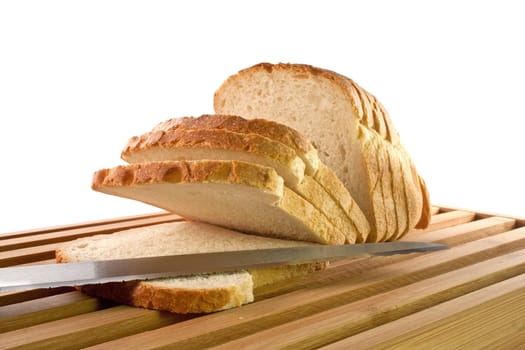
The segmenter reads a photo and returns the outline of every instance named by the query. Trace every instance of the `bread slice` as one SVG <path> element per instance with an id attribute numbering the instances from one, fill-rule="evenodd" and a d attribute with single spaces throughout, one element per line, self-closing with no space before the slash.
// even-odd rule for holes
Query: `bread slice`
<path id="1" fill-rule="evenodd" d="M 237 133 L 246 134 L 256 134 L 281 143 L 294 150 L 306 165 L 305 173 L 312 176 L 317 170 L 320 162 L 317 151 L 310 141 L 297 131 L 285 125 L 268 120 L 256 118 L 254 119 L 246 119 L 239 116 L 231 115 L 203 115 L 198 117 L 188 117 L 172 118 L 158 124 L 152 129 L 151 133 L 162 132 L 167 132 L 180 129 L 191 130 L 207 130 L 212 129 L 225 130 Z M 132 139 L 144 139 L 144 135 Z"/>
<path id="2" fill-rule="evenodd" d="M 327 244 L 344 244 L 345 237 L 318 209 L 284 185 L 284 181 L 273 168 L 237 161 L 199 160 L 197 161 L 170 161 L 141 163 L 100 170 L 93 175 L 92 188 L 97 191 L 140 201 L 171 211 L 191 220 L 205 222 L 238 230 L 243 232 L 295 240 L 301 240 Z"/>
<path id="3" fill-rule="evenodd" d="M 381 170 L 382 174 L 381 179 L 381 190 L 383 197 L 386 221 L 386 230 L 381 240 L 382 241 L 387 241 L 397 236 L 398 229 L 397 214 L 397 208 L 401 208 L 401 206 L 396 204 L 394 200 L 394 192 L 397 192 L 397 187 L 393 186 L 393 175 L 391 169 L 391 161 L 388 152 L 388 143 L 382 141 L 384 140 L 374 131 L 370 131 L 375 142 L 376 150 L 379 154 L 377 156 L 381 163 Z M 407 210 L 404 206 L 402 209 Z"/>
<path id="4" fill-rule="evenodd" d="M 354 199 L 350 194 L 348 190 L 335 174 L 332 169 L 325 165 L 324 163 L 320 162 L 318 170 L 314 175 L 314 179 L 326 190 L 342 208 L 349 218 L 351 222 L 355 227 L 358 234 L 356 237 L 356 242 L 359 243 L 365 242 L 371 230 L 370 225 L 362 210 L 356 203 Z"/>
<path id="5" fill-rule="evenodd" d="M 298 148 L 305 150 L 315 150 L 308 141 L 294 130 L 276 123 L 254 120 L 250 123 L 245 119 L 235 116 L 216 116 L 216 122 L 211 114 L 195 118 L 189 117 L 171 119 L 158 125 L 152 131 L 131 139 L 122 152 L 122 159 L 132 163 L 142 163 L 150 161 L 183 160 L 196 160 L 203 159 L 248 161 L 254 163 L 274 167 L 285 180 L 285 184 L 295 191 L 319 210 L 346 236 L 347 243 L 354 243 L 358 237 L 366 237 L 369 231 L 369 227 L 365 217 L 351 198 L 348 191 L 332 171 L 319 170 L 320 165 L 316 153 L 312 153 L 311 159 L 315 158 L 316 170 L 313 177 L 307 174 L 295 175 L 292 183 L 286 180 L 293 170 L 286 167 L 277 156 L 266 157 L 257 153 L 257 147 L 253 147 L 251 152 L 246 152 L 240 148 L 232 150 L 230 140 L 237 138 L 256 140 L 265 144 L 265 153 L 272 155 L 282 151 L 283 147 L 289 148 L 284 153 L 302 152 Z M 214 139 L 213 148 L 206 139 L 194 139 L 196 142 L 180 144 L 179 140 L 192 138 L 196 134 Z M 350 200 L 351 204 L 349 210 L 340 202 Z M 220 129 L 202 129 L 219 125 Z M 252 131 L 260 133 L 257 137 L 251 135 Z M 277 139 L 268 139 L 263 135 L 271 136 Z M 284 139 L 286 144 L 279 142 Z M 317 177 L 318 172 L 323 175 Z M 237 134 L 241 132 L 248 134 Z M 289 145 L 296 147 L 292 149 Z"/>
<path id="6" fill-rule="evenodd" d="M 421 186 L 420 179 L 413 162 L 407 152 L 403 148 L 398 148 L 396 154 L 401 155 L 397 158 L 399 159 L 403 169 L 404 182 L 408 208 L 408 229 L 401 236 L 407 233 L 412 228 L 418 226 L 418 223 L 427 220 L 428 224 L 430 216 L 416 215 L 415 210 L 421 208 L 425 208 L 424 204 L 425 198 L 424 200 L 425 194 L 424 190 Z M 411 190 L 418 187 L 420 191 Z"/>
<path id="7" fill-rule="evenodd" d="M 211 151 L 220 151 L 214 153 L 214 160 L 228 160 L 235 159 L 248 162 L 255 160 L 259 164 L 275 168 L 289 186 L 295 186 L 303 180 L 305 173 L 305 164 L 292 149 L 280 143 L 256 134 L 244 134 L 225 130 L 176 128 L 168 131 L 160 130 L 149 132 L 139 137 L 131 137 L 121 154 L 121 158 L 129 163 L 138 163 L 150 161 L 188 159 L 194 160 L 203 159 L 208 159 Z"/>
<path id="8" fill-rule="evenodd" d="M 397 167 L 404 157 L 408 155 L 401 144 L 399 136 L 386 110 L 375 97 L 360 87 L 349 78 L 328 70 L 300 64 L 274 64 L 262 63 L 243 70 L 227 79 L 214 94 L 214 108 L 216 114 L 233 114 L 248 118 L 265 118 L 287 125 L 299 131 L 312 141 L 318 150 L 321 161 L 334 170 L 335 174 L 341 179 L 371 223 L 371 231 L 377 230 L 378 219 L 382 216 L 386 219 L 384 205 L 379 205 L 379 201 L 374 199 L 376 182 L 369 179 L 383 181 L 382 177 L 389 174 L 376 167 L 377 174 L 369 174 L 371 162 L 362 151 L 363 147 L 359 126 L 377 134 L 380 142 L 393 145 L 403 152 L 395 152 L 389 160 L 395 162 L 390 166 Z M 410 168 L 415 171 L 412 177 L 415 181 L 411 180 L 404 184 L 408 202 L 405 206 L 411 210 L 406 216 L 416 216 L 421 219 L 410 225 L 417 225 L 422 228 L 428 226 L 430 218 L 428 192 L 424 183 L 412 163 Z M 371 233 L 369 239 L 381 237 L 385 231 Z M 395 213 L 403 209 L 403 203 L 395 203 Z M 363 188 L 363 183 L 368 183 L 369 188 Z"/>
<path id="9" fill-rule="evenodd" d="M 408 230 L 409 223 L 407 214 L 409 210 L 407 206 L 407 198 L 405 182 L 401 162 L 398 161 L 396 153 L 395 147 L 389 143 L 385 143 L 385 147 L 389 160 L 390 171 L 392 175 L 392 182 L 393 200 L 395 204 L 397 224 L 397 232 L 388 240 L 393 240 L 401 238 Z"/>
<path id="10" fill-rule="evenodd" d="M 137 281 L 82 285 L 81 290 L 87 294 L 106 298 L 129 305 L 178 313 L 207 313 L 239 306 L 254 301 L 253 289 L 263 285 L 287 278 L 303 275 L 326 267 L 325 261 L 305 264 L 285 265 L 275 268 L 263 268 L 254 270 L 184 276 Z M 314 243 L 290 241 L 243 234 L 235 231 L 203 223 L 182 221 L 130 229 L 114 233 L 82 238 L 64 244 L 56 250 L 56 260 L 60 263 L 157 256 L 252 249 L 258 249 L 310 245 Z"/>
<path id="11" fill-rule="evenodd" d="M 384 169 L 387 164 L 379 151 L 378 140 L 371 131 L 364 127 L 360 126 L 358 138 L 360 141 L 361 154 L 363 158 L 363 174 L 361 174 L 359 180 L 361 184 L 360 188 L 354 191 L 353 195 L 357 203 L 361 203 L 361 208 L 369 220 L 371 227 L 371 232 L 367 239 L 368 242 L 378 242 L 384 240 L 387 230 L 387 225 L 392 220 L 388 220 L 383 191 L 383 173 Z"/>

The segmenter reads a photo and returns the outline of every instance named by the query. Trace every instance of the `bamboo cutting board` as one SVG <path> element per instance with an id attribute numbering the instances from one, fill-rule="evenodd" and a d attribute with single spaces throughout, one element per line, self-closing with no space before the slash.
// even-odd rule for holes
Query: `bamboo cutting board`
<path id="1" fill-rule="evenodd" d="M 191 349 L 209 348 L 218 349 L 326 349 L 525 349 L 525 256 L 525 220 L 464 210 L 434 207 L 431 226 L 428 230 L 411 232 L 405 239 L 445 243 L 451 246 L 449 250 L 396 256 L 349 259 L 334 262 L 327 270 L 257 289 L 255 302 L 239 308 L 207 315 L 178 315 L 130 307 L 86 296 L 71 288 L 59 288 L 0 294 L 0 349 L 158 349 L 162 348 Z M 0 235 L 0 267 L 51 262 L 54 256 L 54 249 L 62 242 L 79 237 L 165 222 L 180 220 L 175 214 L 159 213 Z"/>

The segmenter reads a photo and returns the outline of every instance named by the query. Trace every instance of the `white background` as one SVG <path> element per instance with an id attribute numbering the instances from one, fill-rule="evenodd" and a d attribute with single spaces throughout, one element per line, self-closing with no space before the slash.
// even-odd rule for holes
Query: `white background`
<path id="1" fill-rule="evenodd" d="M 385 105 L 430 189 L 432 201 L 437 204 L 525 217 L 523 175 L 524 63 L 525 19 L 518 1 L 221 1 L 0 1 L 0 232 L 6 232 L 158 211 L 146 205 L 94 192 L 89 187 L 94 170 L 121 164 L 120 151 L 130 136 L 143 133 L 159 122 L 172 117 L 211 113 L 213 93 L 227 77 L 241 69 L 263 61 L 305 63 L 337 71 L 351 78 L 376 96 Z"/>

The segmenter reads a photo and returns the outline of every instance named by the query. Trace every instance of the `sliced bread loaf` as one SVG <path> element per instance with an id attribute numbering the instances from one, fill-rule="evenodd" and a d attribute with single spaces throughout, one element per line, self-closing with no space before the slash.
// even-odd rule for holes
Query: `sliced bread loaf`
<path id="1" fill-rule="evenodd" d="M 369 231 L 368 222 L 345 188 L 335 174 L 320 163 L 313 147 L 304 137 L 289 127 L 259 119 L 253 120 L 250 124 L 246 119 L 235 116 L 216 116 L 217 122 L 211 114 L 194 118 L 188 117 L 172 119 L 160 124 L 151 131 L 140 136 L 131 138 L 122 153 L 122 158 L 131 163 L 140 163 L 152 161 L 210 159 L 219 160 L 232 160 L 245 161 L 273 167 L 285 180 L 285 184 L 295 191 L 319 210 L 341 231 L 346 235 L 348 243 L 353 243 L 357 240 L 362 241 Z M 316 169 L 313 176 L 306 174 L 292 175 L 295 169 L 287 169 L 285 164 L 274 154 L 281 152 L 284 148 L 288 148 L 285 154 L 300 153 L 301 149 L 310 151 L 310 160 L 315 160 Z M 258 154 L 260 148 L 254 147 L 248 153 L 239 147 L 230 147 L 230 140 L 235 138 L 248 139 L 265 144 L 264 150 L 265 154 Z M 179 140 L 192 138 L 196 133 L 214 140 L 213 146 L 205 139 L 193 138 L 194 142 L 181 145 Z M 287 181 L 288 176 L 293 176 L 292 182 Z M 217 126 L 221 129 L 203 129 Z M 269 140 L 267 136 L 275 137 Z M 266 154 L 274 155 L 269 158 Z"/>
<path id="2" fill-rule="evenodd" d="M 286 265 L 279 268 L 264 268 L 251 271 L 243 271 L 163 278 L 144 281 L 137 281 L 82 285 L 81 290 L 88 294 L 102 297 L 130 305 L 179 313 L 207 313 L 234 307 L 254 301 L 253 289 L 283 279 L 306 274 L 325 267 L 326 263 L 319 262 L 310 264 Z M 56 250 L 56 260 L 60 263 L 141 257 L 252 249 L 258 249 L 310 245 L 314 243 L 290 241 L 243 234 L 235 231 L 203 223 L 181 221 L 172 223 L 147 226 L 113 233 L 81 238 L 64 244 Z"/>
<path id="3" fill-rule="evenodd" d="M 337 176 L 341 179 L 371 223 L 371 230 L 377 232 L 370 234 L 369 239 L 397 237 L 405 231 L 395 227 L 395 234 L 389 233 L 392 225 L 379 231 L 382 223 L 377 221 L 378 217 L 390 218 L 393 213 L 385 213 L 385 204 L 381 205 L 374 198 L 375 185 L 383 182 L 387 187 L 389 173 L 381 168 L 376 168 L 377 174 L 370 174 L 368 155 L 363 152 L 363 140 L 360 136 L 359 125 L 377 136 L 380 148 L 390 144 L 395 146 L 397 151 L 389 159 L 392 168 L 397 168 L 408 154 L 401 145 L 399 136 L 386 110 L 375 97 L 360 87 L 349 78 L 328 70 L 300 64 L 271 64 L 263 63 L 243 70 L 227 79 L 214 94 L 214 108 L 216 114 L 233 114 L 248 118 L 265 118 L 287 125 L 306 135 L 314 144 L 318 150 L 321 161 L 334 170 Z M 417 172 L 411 160 L 409 170 L 405 167 L 401 177 L 406 177 L 408 173 L 412 174 L 404 184 L 393 184 L 402 188 L 409 203 L 395 203 L 394 214 L 405 207 L 413 211 L 406 213 L 408 217 L 417 216 L 418 220 L 407 229 L 428 227 L 430 217 L 428 192 L 424 183 Z M 368 189 L 362 186 L 368 183 Z M 388 222 L 397 222 L 397 218 Z"/>
<path id="4" fill-rule="evenodd" d="M 250 233 L 295 240 L 301 240 L 327 244 L 343 244 L 346 236 L 339 230 L 315 207 L 284 185 L 284 181 L 273 168 L 251 163 L 235 161 L 197 160 L 199 161 L 170 161 L 141 163 L 100 170 L 93 175 L 92 188 L 97 191 L 141 201 L 178 214 L 190 220 L 205 222 Z"/>

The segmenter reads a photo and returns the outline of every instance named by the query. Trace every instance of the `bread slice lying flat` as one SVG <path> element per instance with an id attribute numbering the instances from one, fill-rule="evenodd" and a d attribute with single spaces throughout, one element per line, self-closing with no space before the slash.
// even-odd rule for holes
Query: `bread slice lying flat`
<path id="1" fill-rule="evenodd" d="M 190 220 L 204 222 L 238 230 L 243 232 L 288 239 L 316 242 L 326 244 L 344 244 L 346 237 L 318 209 L 284 185 L 282 177 L 272 168 L 250 163 L 235 161 L 199 160 L 195 161 L 171 161 L 140 163 L 99 170 L 93 175 L 92 188 L 97 191 L 144 202 L 178 214 Z"/>
<path id="2" fill-rule="evenodd" d="M 107 283 L 82 286 L 81 290 L 87 294 L 106 298 L 130 305 L 152 309 L 164 310 L 176 313 L 207 313 L 239 306 L 254 301 L 253 290 L 260 286 L 287 278 L 303 275 L 324 268 L 327 263 L 317 262 L 297 265 L 285 265 L 278 268 L 264 268 L 255 270 L 185 276 L 138 281 Z M 56 250 L 56 260 L 60 263 L 155 256 L 252 249 L 257 249 L 311 245 L 310 243 L 283 240 L 243 234 L 235 231 L 203 223 L 183 221 L 137 228 L 114 233 L 82 238 L 64 244 Z"/>
<path id="3" fill-rule="evenodd" d="M 319 161 L 314 147 L 301 135 L 292 129 L 280 124 L 258 119 L 249 121 L 238 116 L 219 116 L 205 115 L 197 118 L 188 117 L 172 119 L 160 124 L 151 131 L 140 136 L 131 138 L 122 153 L 122 158 L 131 163 L 142 163 L 150 161 L 212 159 L 226 159 L 250 162 L 273 167 L 285 179 L 285 184 L 295 191 L 318 209 L 341 231 L 347 236 L 347 243 L 362 241 L 369 231 L 369 226 L 365 217 L 337 176 Z M 294 163 L 280 161 L 276 155 L 280 152 L 284 154 L 302 154 L 303 161 L 308 158 L 307 163 L 314 173 L 309 175 L 307 170 L 301 174 L 297 174 L 303 167 L 288 168 Z M 264 144 L 264 150 L 258 146 L 250 147 L 251 142 Z M 232 146 L 231 139 L 239 139 L 239 146 Z M 213 140 L 213 145 L 209 140 Z"/>
<path id="4" fill-rule="evenodd" d="M 396 239 L 415 227 L 424 228 L 428 226 L 430 218 L 430 203 L 426 186 L 400 142 L 400 138 L 386 110 L 375 97 L 344 76 L 328 70 L 300 64 L 273 64 L 263 63 L 243 70 L 227 79 L 214 94 L 214 108 L 216 114 L 233 114 L 248 118 L 264 118 L 285 124 L 299 131 L 312 141 L 318 150 L 321 161 L 331 168 L 342 181 L 367 217 L 371 225 L 370 241 Z M 373 160 L 374 154 L 363 150 L 364 134 L 360 127 L 370 132 L 373 140 L 377 139 L 380 149 L 375 156 L 379 161 Z M 403 184 L 395 183 L 389 193 L 387 189 L 392 177 L 388 163 L 393 170 L 403 169 L 401 174 L 394 174 L 396 179 L 403 178 Z M 390 152 L 385 168 L 384 148 L 387 144 L 394 146 L 394 152 Z M 406 203 L 390 201 L 399 196 L 399 191 L 403 191 Z M 379 183 L 381 190 L 381 200 L 377 193 Z M 370 168 L 375 163 L 379 164 L 379 168 Z M 407 222 L 397 224 L 398 218 Z M 405 210 L 406 214 L 399 215 L 400 210 Z"/>

